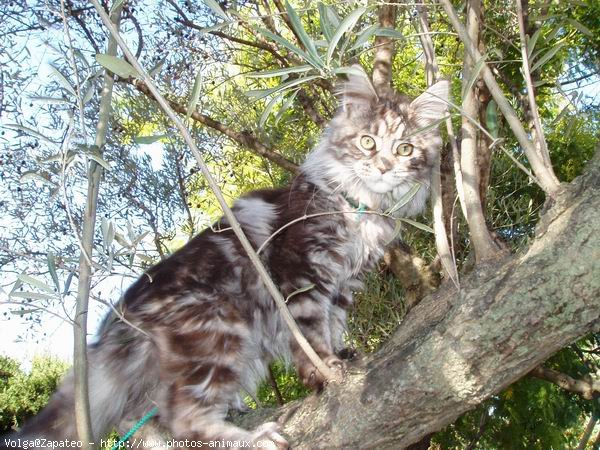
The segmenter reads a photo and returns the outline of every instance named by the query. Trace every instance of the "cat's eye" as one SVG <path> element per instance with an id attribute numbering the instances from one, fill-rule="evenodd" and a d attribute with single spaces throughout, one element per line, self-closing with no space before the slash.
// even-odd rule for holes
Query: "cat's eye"
<path id="1" fill-rule="evenodd" d="M 371 137 L 367 135 L 365 135 L 361 137 L 360 142 L 361 147 L 365 150 L 370 151 L 374 150 L 376 146 L 375 140 Z"/>
<path id="2" fill-rule="evenodd" d="M 393 153 L 398 156 L 409 156 L 412 154 L 414 147 L 412 144 L 408 143 L 398 143 L 394 148 L 394 149 Z"/>

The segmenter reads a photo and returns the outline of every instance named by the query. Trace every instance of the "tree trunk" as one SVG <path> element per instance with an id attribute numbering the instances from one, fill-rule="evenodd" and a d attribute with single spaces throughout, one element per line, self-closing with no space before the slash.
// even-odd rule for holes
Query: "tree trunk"
<path id="1" fill-rule="evenodd" d="M 425 299 L 411 311 L 390 341 L 377 353 L 352 364 L 343 383 L 329 385 L 323 393 L 275 410 L 257 411 L 237 420 L 241 425 L 251 427 L 262 421 L 279 418 L 294 449 L 377 448 L 404 448 L 451 423 L 464 413 L 525 375 L 554 353 L 587 333 L 600 330 L 600 152 L 591 162 L 586 173 L 558 195 L 555 204 L 541 218 L 535 237 L 527 251 L 480 269 L 464 279 L 460 293 L 447 284 Z"/>

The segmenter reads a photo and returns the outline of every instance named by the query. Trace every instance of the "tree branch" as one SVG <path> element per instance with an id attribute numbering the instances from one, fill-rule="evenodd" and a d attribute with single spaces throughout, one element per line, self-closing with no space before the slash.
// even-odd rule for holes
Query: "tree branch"
<path id="1" fill-rule="evenodd" d="M 375 40 L 375 45 L 374 66 L 372 79 L 377 92 L 383 93 L 391 90 L 392 70 L 392 65 L 395 52 L 394 40 L 388 37 L 378 36 Z M 381 27 L 388 28 L 395 28 L 397 8 L 398 0 L 391 0 L 391 2 L 382 4 L 379 8 L 378 13 L 379 23 Z"/>
<path id="2" fill-rule="evenodd" d="M 475 253 L 476 262 L 481 263 L 500 256 L 500 249 L 490 235 L 485 219 L 480 194 L 480 169 L 478 152 L 480 148 L 478 142 L 480 135 L 478 128 L 479 107 L 475 89 L 475 84 L 470 82 L 473 76 L 472 72 L 477 62 L 469 54 L 465 55 L 462 82 L 463 97 L 462 106 L 462 132 L 460 161 L 466 210 L 466 216 Z M 477 45 L 479 40 L 481 17 L 481 0 L 467 0 L 467 15 L 466 30 L 470 41 Z"/>
<path id="3" fill-rule="evenodd" d="M 590 400 L 596 397 L 600 394 L 600 380 L 590 378 L 584 379 L 576 379 L 558 371 L 541 366 L 538 366 L 530 372 L 530 375 L 553 383 L 566 390 L 579 394 L 586 400 Z"/>
<path id="4" fill-rule="evenodd" d="M 217 131 L 225 135 L 235 142 L 257 154 L 266 158 L 283 168 L 293 173 L 298 173 L 298 166 L 291 161 L 280 155 L 260 142 L 261 141 L 249 132 L 239 132 L 232 129 L 226 125 L 209 117 L 195 110 L 191 115 L 192 119 Z M 119 81 L 133 85 L 138 91 L 155 100 L 147 85 L 143 81 L 135 79 L 120 79 Z M 172 100 L 167 101 L 172 109 L 181 114 L 187 114 L 187 107 Z"/>

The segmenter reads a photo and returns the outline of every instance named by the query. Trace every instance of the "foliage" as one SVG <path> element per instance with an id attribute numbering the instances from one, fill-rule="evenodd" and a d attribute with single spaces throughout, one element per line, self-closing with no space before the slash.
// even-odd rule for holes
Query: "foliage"
<path id="1" fill-rule="evenodd" d="M 0 356 L 0 431 L 4 432 L 21 426 L 25 420 L 38 412 L 47 402 L 68 369 L 68 364 L 51 357 L 35 357 L 32 361 L 30 370 L 25 372 L 17 361 L 5 356 Z"/>

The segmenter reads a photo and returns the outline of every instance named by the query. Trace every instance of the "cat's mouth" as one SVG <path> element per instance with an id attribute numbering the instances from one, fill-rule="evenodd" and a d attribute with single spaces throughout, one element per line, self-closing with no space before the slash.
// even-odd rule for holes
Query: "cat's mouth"
<path id="1" fill-rule="evenodd" d="M 378 194 L 384 194 L 388 193 L 393 190 L 395 186 L 383 179 L 377 180 L 363 180 L 368 189 Z"/>

